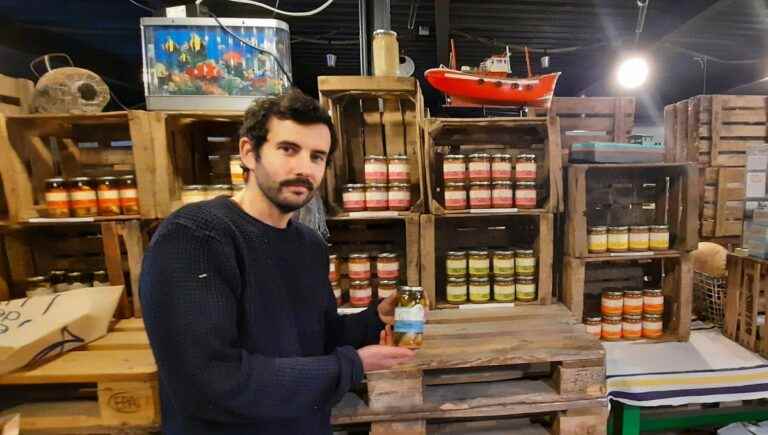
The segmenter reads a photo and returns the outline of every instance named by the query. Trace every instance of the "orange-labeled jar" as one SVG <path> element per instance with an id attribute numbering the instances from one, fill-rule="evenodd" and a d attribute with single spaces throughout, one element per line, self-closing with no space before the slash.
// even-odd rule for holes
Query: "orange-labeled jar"
<path id="1" fill-rule="evenodd" d="M 244 174 L 242 167 L 242 163 L 240 155 L 231 155 L 229 163 L 231 185 L 241 185 L 245 183 Z"/>
<path id="2" fill-rule="evenodd" d="M 347 265 L 348 275 L 351 280 L 368 280 L 371 276 L 371 266 L 370 255 L 367 253 L 353 253 L 349 255 Z"/>
<path id="3" fill-rule="evenodd" d="M 365 201 L 366 209 L 370 211 L 382 211 L 387 210 L 388 192 L 387 184 L 367 184 L 365 192 Z"/>
<path id="4" fill-rule="evenodd" d="M 512 208 L 514 205 L 514 191 L 511 181 L 493 181 L 492 200 L 492 208 Z"/>
<path id="5" fill-rule="evenodd" d="M 342 201 L 344 210 L 348 212 L 364 211 L 366 208 L 366 190 L 364 184 L 347 184 L 343 186 Z"/>
<path id="6" fill-rule="evenodd" d="M 365 307 L 370 304 L 372 297 L 372 288 L 369 280 L 355 280 L 350 282 L 349 296 L 350 294 L 350 304 L 354 307 Z"/>
<path id="7" fill-rule="evenodd" d="M 490 154 L 484 153 L 477 153 L 469 155 L 469 182 L 491 182 L 491 158 Z"/>
<path id="8" fill-rule="evenodd" d="M 140 213 L 138 193 L 137 187 L 134 175 L 127 175 L 119 177 L 119 201 L 122 214 L 127 215 L 136 215 Z"/>
<path id="9" fill-rule="evenodd" d="M 64 218 L 70 216 L 70 207 L 69 198 L 65 184 L 65 180 L 62 178 L 51 178 L 45 180 L 46 187 L 45 198 L 48 217 L 53 218 Z"/>
<path id="10" fill-rule="evenodd" d="M 601 339 L 608 341 L 617 341 L 621 339 L 622 335 L 622 328 L 623 320 L 621 316 L 605 316 L 605 314 L 602 318 L 601 333 Z"/>
<path id="11" fill-rule="evenodd" d="M 598 315 L 591 316 L 587 316 L 585 320 L 586 332 L 594 336 L 599 339 L 601 338 L 602 326 L 602 317 Z"/>
<path id="12" fill-rule="evenodd" d="M 627 340 L 636 340 L 642 338 L 642 316 L 633 314 L 627 314 L 623 316 L 622 331 L 622 337 Z"/>
<path id="13" fill-rule="evenodd" d="M 643 290 L 625 290 L 623 297 L 623 314 L 628 315 L 641 315 L 643 312 Z"/>
<path id="14" fill-rule="evenodd" d="M 329 254 L 329 281 L 332 282 L 338 281 L 339 277 L 339 271 L 338 256 L 335 254 Z"/>
<path id="15" fill-rule="evenodd" d="M 408 183 L 409 179 L 409 164 L 408 157 L 404 155 L 396 155 L 388 158 L 388 183 Z"/>
<path id="16" fill-rule="evenodd" d="M 602 292 L 601 303 L 601 312 L 603 316 L 617 316 L 621 317 L 623 313 L 623 291 L 617 290 L 606 290 Z"/>
<path id="17" fill-rule="evenodd" d="M 454 154 L 452 155 L 446 155 L 443 161 L 443 179 L 446 184 L 452 182 L 464 183 L 467 177 L 466 160 L 465 156 L 460 154 Z"/>
<path id="18" fill-rule="evenodd" d="M 115 216 L 120 215 L 121 212 L 119 200 L 119 188 L 117 178 L 113 176 L 105 176 L 97 179 L 97 192 L 98 214 L 102 216 Z"/>
<path id="19" fill-rule="evenodd" d="M 646 289 L 643 293 L 643 310 L 644 314 L 649 314 L 662 315 L 664 311 L 664 298 L 662 290 L 658 289 Z"/>
<path id="20" fill-rule="evenodd" d="M 491 187 L 490 182 L 472 182 L 470 185 L 469 198 L 470 208 L 475 209 L 484 209 L 491 208 Z"/>
<path id="21" fill-rule="evenodd" d="M 663 323 L 661 315 L 650 314 L 646 314 L 643 316 L 642 333 L 643 337 L 652 339 L 659 338 L 663 335 Z"/>
<path id="22" fill-rule="evenodd" d="M 517 208 L 524 209 L 531 209 L 536 207 L 537 203 L 537 194 L 535 182 L 531 181 L 519 181 L 516 183 L 515 198 L 515 204 Z"/>
<path id="23" fill-rule="evenodd" d="M 399 268 L 399 259 L 397 253 L 380 253 L 377 257 L 376 268 L 376 272 L 379 279 L 392 280 L 398 279 L 400 275 Z"/>
<path id="24" fill-rule="evenodd" d="M 508 181 L 512 179 L 513 172 L 512 159 L 511 154 L 495 154 L 492 156 L 491 167 L 491 177 L 493 181 Z"/>
<path id="25" fill-rule="evenodd" d="M 397 280 L 381 280 L 378 284 L 377 293 L 379 299 L 384 299 L 396 293 L 397 291 Z"/>
<path id="26" fill-rule="evenodd" d="M 406 211 L 410 209 L 411 205 L 410 185 L 403 183 L 390 183 L 388 187 L 388 206 L 389 210 L 398 211 Z"/>
<path id="27" fill-rule="evenodd" d="M 364 180 L 366 184 L 374 184 L 387 183 L 387 161 L 386 157 L 378 155 L 369 155 L 364 158 Z"/>
<path id="28" fill-rule="evenodd" d="M 97 216 L 98 212 L 97 192 L 93 189 L 91 178 L 87 177 L 77 177 L 70 180 L 70 184 L 68 189 L 68 193 L 73 217 L 86 217 Z"/>
<path id="29" fill-rule="evenodd" d="M 518 181 L 535 181 L 537 176 L 536 171 L 537 171 L 536 164 L 536 158 L 535 154 L 519 154 L 516 159 L 515 178 Z"/>
<path id="30" fill-rule="evenodd" d="M 445 208 L 448 210 L 463 210 L 467 208 L 467 191 L 464 183 L 447 183 L 444 190 L 445 198 Z"/>

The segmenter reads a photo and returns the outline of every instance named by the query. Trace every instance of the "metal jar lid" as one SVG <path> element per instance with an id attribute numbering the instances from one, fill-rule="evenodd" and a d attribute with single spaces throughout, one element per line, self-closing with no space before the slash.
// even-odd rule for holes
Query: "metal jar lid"
<path id="1" fill-rule="evenodd" d="M 397 155 L 390 156 L 387 158 L 391 161 L 392 160 L 407 160 L 408 158 L 406 155 L 402 155 L 401 154 Z"/>
<path id="2" fill-rule="evenodd" d="M 444 157 L 444 160 L 453 159 L 460 159 L 464 160 L 466 158 L 465 155 L 461 154 L 449 154 Z"/>
<path id="3" fill-rule="evenodd" d="M 471 250 L 467 253 L 471 256 L 487 256 L 489 253 L 489 251 L 487 250 Z"/>
<path id="4" fill-rule="evenodd" d="M 462 182 L 449 182 L 445 184 L 446 189 L 447 188 L 459 188 L 463 190 L 467 189 L 466 188 L 466 184 Z"/>
<path id="5" fill-rule="evenodd" d="M 497 250 L 493 251 L 494 256 L 499 255 L 510 256 L 514 255 L 514 251 L 512 250 Z"/>
<path id="6" fill-rule="evenodd" d="M 448 277 L 447 281 L 448 283 L 457 284 L 466 284 L 466 280 L 467 281 L 465 277 Z"/>
<path id="7" fill-rule="evenodd" d="M 503 153 L 492 154 L 492 158 L 510 159 L 512 158 L 511 154 Z"/>
<path id="8" fill-rule="evenodd" d="M 597 323 L 601 322 L 602 318 L 602 316 L 598 315 L 590 315 L 585 318 L 585 321 L 590 322 L 597 322 Z"/>
<path id="9" fill-rule="evenodd" d="M 531 187 L 535 187 L 535 182 L 533 181 L 518 181 L 517 180 L 516 185 L 518 188 L 522 187 L 526 187 L 530 188 Z"/>
<path id="10" fill-rule="evenodd" d="M 477 284 L 484 284 L 489 283 L 489 278 L 487 277 L 470 277 L 470 284 L 474 283 Z"/>
<path id="11" fill-rule="evenodd" d="M 507 187 L 512 188 L 512 181 L 504 180 L 497 180 L 499 181 L 494 181 L 493 184 L 494 187 L 499 186 L 503 186 Z"/>
<path id="12" fill-rule="evenodd" d="M 524 284 L 534 284 L 535 277 L 531 276 L 518 276 L 516 277 L 517 283 Z"/>
<path id="13" fill-rule="evenodd" d="M 643 317 L 644 320 L 657 321 L 661 321 L 662 319 L 662 315 L 658 314 L 644 314 Z"/>
<path id="14" fill-rule="evenodd" d="M 642 226 L 632 226 L 630 227 L 630 231 L 641 231 L 645 232 L 649 230 L 649 226 L 644 226 L 644 225 Z"/>
<path id="15" fill-rule="evenodd" d="M 456 257 L 460 256 L 464 257 L 468 254 L 467 253 L 466 251 L 448 251 L 446 255 L 450 257 Z"/>
<path id="16" fill-rule="evenodd" d="M 669 229 L 669 225 L 651 225 L 650 228 L 652 230 L 662 230 L 666 231 Z"/>
<path id="17" fill-rule="evenodd" d="M 607 290 L 603 292 L 603 295 L 617 297 L 623 297 L 624 293 L 624 291 L 618 290 Z"/>
<path id="18" fill-rule="evenodd" d="M 519 249 L 515 251 L 516 253 L 516 255 L 521 255 L 526 256 L 526 255 L 530 256 L 534 255 L 534 250 L 530 249 Z"/>
<path id="19" fill-rule="evenodd" d="M 389 186 L 390 189 L 394 188 L 397 189 L 403 189 L 407 190 L 410 188 L 409 184 L 405 183 L 390 183 Z"/>
<path id="20" fill-rule="evenodd" d="M 349 255 L 349 258 L 352 259 L 354 258 L 359 259 L 366 259 L 366 260 L 370 258 L 370 254 L 366 252 L 363 252 L 359 253 L 353 253 Z"/>
<path id="21" fill-rule="evenodd" d="M 342 187 L 346 190 L 355 189 L 363 189 L 365 188 L 365 184 L 353 183 L 349 184 L 346 184 Z"/>
<path id="22" fill-rule="evenodd" d="M 423 292 L 423 287 L 413 286 L 402 286 L 398 287 L 398 292 L 414 292 L 418 293 L 419 292 Z"/>
<path id="23" fill-rule="evenodd" d="M 369 183 L 371 184 L 366 184 L 366 189 L 381 189 L 386 190 L 388 185 L 384 183 Z"/>
<path id="24" fill-rule="evenodd" d="M 485 188 L 490 188 L 491 184 L 491 183 L 486 181 L 483 181 L 479 182 L 471 182 L 470 184 L 470 188 L 478 187 Z"/>
<path id="25" fill-rule="evenodd" d="M 661 289 L 646 289 L 642 292 L 646 295 L 655 296 L 659 295 L 663 295 L 663 293 Z"/>
<path id="26" fill-rule="evenodd" d="M 595 231 L 599 232 L 603 232 L 607 231 L 608 227 L 606 226 L 593 226 L 589 228 L 589 230 L 590 232 Z"/>
<path id="27" fill-rule="evenodd" d="M 386 160 L 386 157 L 382 155 L 369 155 L 364 157 L 364 160 Z"/>
<path id="28" fill-rule="evenodd" d="M 608 229 L 609 232 L 621 232 L 628 231 L 629 227 L 627 226 L 610 226 Z"/>
<path id="29" fill-rule="evenodd" d="M 379 286 L 396 286 L 397 284 L 397 280 L 380 280 L 379 282 Z"/>
<path id="30" fill-rule="evenodd" d="M 60 177 L 56 177 L 52 178 L 49 178 L 44 180 L 45 183 L 58 183 L 58 184 L 66 182 L 65 181 L 65 179 Z"/>
<path id="31" fill-rule="evenodd" d="M 126 175 L 118 177 L 118 179 L 123 180 L 131 180 L 135 179 L 135 176 L 133 175 Z"/>
<path id="32" fill-rule="evenodd" d="M 114 181 L 118 179 L 118 177 L 114 176 L 102 176 L 104 177 L 99 177 L 95 179 L 98 181 Z"/>
<path id="33" fill-rule="evenodd" d="M 182 187 L 182 190 L 187 191 L 202 191 L 207 189 L 207 187 L 203 185 L 186 185 Z"/>
<path id="34" fill-rule="evenodd" d="M 626 314 L 623 316 L 624 320 L 631 320 L 640 321 L 642 318 L 642 316 L 638 314 Z"/>
<path id="35" fill-rule="evenodd" d="M 73 177 L 75 178 L 71 178 L 70 181 L 75 182 L 90 182 L 92 179 L 89 177 Z"/>
<path id="36" fill-rule="evenodd" d="M 352 286 L 370 286 L 370 281 L 368 280 L 353 280 L 355 281 L 351 281 L 350 284 Z"/>
<path id="37" fill-rule="evenodd" d="M 508 284 L 513 284 L 515 283 L 515 279 L 514 277 L 510 277 L 496 276 L 494 279 L 495 282 L 500 282 Z"/>
<path id="38" fill-rule="evenodd" d="M 383 253 L 381 253 L 376 256 L 379 258 L 396 258 L 399 256 L 395 253 L 387 252 Z"/>
<path id="39" fill-rule="evenodd" d="M 639 297 L 643 295 L 643 291 L 641 290 L 625 290 L 624 292 L 624 296 L 632 296 Z"/>
<path id="40" fill-rule="evenodd" d="M 27 283 L 32 284 L 36 284 L 43 283 L 48 281 L 48 278 L 44 276 L 33 276 L 26 279 Z"/>
<path id="41" fill-rule="evenodd" d="M 380 36 L 392 36 L 396 37 L 397 33 L 394 31 L 386 29 L 378 29 L 373 32 L 373 37 Z"/>
<path id="42" fill-rule="evenodd" d="M 472 153 L 474 154 L 470 154 L 469 157 L 471 159 L 490 159 L 491 157 L 491 155 L 487 153 Z"/>

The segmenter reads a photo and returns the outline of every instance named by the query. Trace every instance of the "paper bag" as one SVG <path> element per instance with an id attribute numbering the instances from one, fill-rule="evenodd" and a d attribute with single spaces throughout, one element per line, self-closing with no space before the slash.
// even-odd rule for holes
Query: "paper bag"
<path id="1" fill-rule="evenodd" d="M 14 414 L 12 415 L 0 417 L 0 435 L 19 435 L 20 431 L 20 414 Z"/>
<path id="2" fill-rule="evenodd" d="M 110 286 L 78 289 L 56 294 L 0 302 L 0 375 L 28 365 L 35 365 L 44 360 L 88 343 L 105 335 L 124 288 L 123 286 Z"/>

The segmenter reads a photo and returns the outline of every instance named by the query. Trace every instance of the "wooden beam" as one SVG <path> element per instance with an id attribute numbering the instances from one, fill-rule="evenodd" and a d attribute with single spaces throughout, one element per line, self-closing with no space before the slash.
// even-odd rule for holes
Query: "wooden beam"
<path id="1" fill-rule="evenodd" d="M 449 66 L 450 60 L 450 0 L 434 0 L 435 20 L 435 28 L 438 64 Z"/>

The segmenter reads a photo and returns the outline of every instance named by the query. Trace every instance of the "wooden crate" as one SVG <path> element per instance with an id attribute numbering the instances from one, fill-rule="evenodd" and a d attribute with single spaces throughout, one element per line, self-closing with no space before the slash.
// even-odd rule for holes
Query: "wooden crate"
<path id="1" fill-rule="evenodd" d="M 683 161 L 696 162 L 709 166 L 742 167 L 746 166 L 746 152 L 751 145 L 764 144 L 768 135 L 768 131 L 766 115 L 767 101 L 765 96 L 707 95 L 701 95 L 665 107 L 665 143 L 668 161 Z"/>
<path id="2" fill-rule="evenodd" d="M 34 83 L 26 79 L 14 78 L 0 74 L 0 114 L 7 115 L 30 114 L 32 110 L 32 98 L 34 90 Z"/>
<path id="3" fill-rule="evenodd" d="M 639 225 L 668 224 L 670 228 L 670 247 L 672 251 L 689 251 L 697 249 L 698 239 L 697 229 L 698 197 L 698 171 L 693 164 L 575 164 L 568 167 L 568 188 L 566 234 L 566 254 L 571 256 L 605 258 L 615 254 L 589 254 L 588 249 L 588 227 L 599 225 Z"/>
<path id="4" fill-rule="evenodd" d="M 725 335 L 753 352 L 757 352 L 768 358 L 768 336 L 765 325 L 760 325 L 758 317 L 766 315 L 768 304 L 766 292 L 768 288 L 768 261 L 751 257 L 745 257 L 729 254 L 727 262 L 728 274 L 723 331 Z"/>
<path id="5" fill-rule="evenodd" d="M 116 222 L 104 222 L 97 225 L 90 224 L 44 225 L 27 226 L 7 233 L 4 238 L 4 248 L 8 256 L 11 284 L 10 298 L 25 298 L 26 279 L 31 276 L 46 275 L 52 270 L 89 271 L 105 269 L 111 285 L 126 285 L 126 275 L 129 284 L 121 299 L 118 310 L 118 315 L 123 318 L 133 316 L 141 317 L 141 309 L 138 288 L 144 249 L 147 243 L 147 238 L 138 220 Z"/>
<path id="6" fill-rule="evenodd" d="M 83 348 L 76 349 L 35 368 L 22 370 L 0 376 L 0 415 L 21 414 L 21 432 L 25 434 L 126 434 L 148 434 L 158 432 L 160 424 L 160 404 L 158 392 L 157 370 L 153 355 L 148 346 L 146 334 L 142 331 L 132 340 L 118 338 L 119 334 L 113 332 Z"/>
<path id="7" fill-rule="evenodd" d="M 537 259 L 537 284 L 538 298 L 536 304 L 552 304 L 554 218 L 552 214 L 544 213 L 513 214 L 511 215 L 489 215 L 485 216 L 467 215 L 449 215 L 443 216 L 421 215 L 421 277 L 422 285 L 428 295 L 432 308 L 457 308 L 446 303 L 446 252 L 453 250 L 467 250 L 473 248 L 483 248 L 496 249 L 516 247 L 531 247 L 535 250 Z M 525 305 L 524 301 L 515 303 L 519 305 Z"/>
<path id="8" fill-rule="evenodd" d="M 416 360 L 393 370 L 367 373 L 367 401 L 349 393 L 333 412 L 333 424 L 371 423 L 372 433 L 401 433 L 424 434 L 427 422 L 443 419 L 469 419 L 518 416 L 605 406 L 605 353 L 599 341 L 588 335 L 563 306 L 556 304 L 545 306 L 522 306 L 515 309 L 443 310 L 430 312 L 425 330 L 424 344 L 416 354 Z"/>
<path id="9" fill-rule="evenodd" d="M 705 237 L 717 237 L 740 236 L 742 232 L 746 189 L 745 185 L 746 177 L 746 168 L 740 168 L 712 167 L 700 169 L 704 174 L 703 179 L 704 183 L 702 196 L 703 200 L 701 214 L 701 235 Z"/>
<path id="10" fill-rule="evenodd" d="M 420 286 L 420 270 L 419 235 L 420 227 L 418 213 L 408 216 L 389 218 L 367 218 L 333 217 L 328 219 L 330 252 L 336 254 L 343 263 L 340 273 L 341 277 L 340 282 L 342 289 L 349 290 L 349 280 L 347 276 L 346 260 L 352 252 L 367 252 L 373 255 L 384 252 L 394 252 L 399 254 L 400 264 L 400 285 Z M 372 278 L 374 288 L 378 286 L 378 279 Z M 375 274 L 375 258 L 372 258 L 372 270 Z M 345 290 L 344 301 L 348 303 L 348 295 Z"/>
<path id="11" fill-rule="evenodd" d="M 562 150 L 562 165 L 568 165 L 571 147 L 574 143 L 589 141 L 612 142 L 626 142 L 634 127 L 635 107 L 635 99 L 631 97 L 555 97 L 552 102 L 550 113 L 559 118 Z"/>
<path id="12" fill-rule="evenodd" d="M 119 175 L 135 173 L 138 191 L 141 216 L 145 218 L 153 218 L 153 186 L 151 161 L 147 156 L 148 148 L 133 144 L 129 130 L 128 115 L 125 111 L 105 113 L 76 115 L 18 115 L 0 116 L 0 152 L 6 158 L 0 159 L 0 173 L 8 203 L 10 221 L 14 223 L 25 222 L 32 218 L 47 217 L 44 199 L 45 179 L 58 176 L 66 177 Z"/>
<path id="13" fill-rule="evenodd" d="M 605 434 L 609 409 L 607 402 L 589 401 L 580 401 L 578 402 L 565 402 L 568 409 L 553 413 L 535 415 L 523 418 L 516 417 L 503 419 L 495 418 L 490 420 L 455 421 L 431 423 L 427 425 L 427 433 L 438 435 L 497 435 L 504 434 L 527 435 L 543 435 L 556 434 L 560 435 Z"/>
<path id="14" fill-rule="evenodd" d="M 430 118 L 425 121 L 425 146 L 426 176 L 431 214 L 439 215 L 468 213 L 462 210 L 445 210 L 444 183 L 442 173 L 443 157 L 449 154 L 468 154 L 481 151 L 510 153 L 514 157 L 521 153 L 535 154 L 537 165 L 537 191 L 538 211 L 553 213 L 563 209 L 561 160 L 557 157 L 560 151 L 560 139 L 557 118 Z M 504 213 L 516 212 L 516 208 Z"/>
<path id="15" fill-rule="evenodd" d="M 325 179 L 325 197 L 328 213 L 333 216 L 346 216 L 405 215 L 424 211 L 426 198 L 423 176 L 421 133 L 424 105 L 418 81 L 412 78 L 355 76 L 322 76 L 317 78 L 321 105 L 331 113 L 339 141 L 339 145 L 327 169 Z M 344 184 L 364 182 L 364 159 L 365 155 L 407 155 L 410 167 L 410 179 L 412 206 L 410 210 L 405 212 L 344 212 L 342 205 L 342 189 Z"/>
<path id="16" fill-rule="evenodd" d="M 230 155 L 239 154 L 239 131 L 243 117 L 243 112 L 158 112 L 130 111 L 128 114 L 134 147 L 146 151 L 147 160 L 151 162 L 154 173 L 153 203 L 155 218 L 165 218 L 182 205 L 181 196 L 183 186 L 197 184 L 207 185 L 216 184 L 230 184 L 229 163 Z"/>
<path id="17" fill-rule="evenodd" d="M 687 341 L 689 337 L 692 305 L 693 280 L 692 255 L 683 251 L 680 253 L 664 253 L 631 258 L 587 258 L 565 257 L 562 301 L 579 320 L 586 314 L 596 314 L 600 312 L 600 294 L 605 288 L 625 284 L 637 289 L 643 286 L 635 286 L 638 274 L 627 271 L 626 267 L 642 267 L 642 276 L 651 277 L 652 281 L 641 283 L 650 288 L 662 288 L 665 297 L 664 320 L 664 340 Z M 595 271 L 593 266 L 600 263 L 609 263 L 604 269 L 613 267 L 624 272 L 618 276 L 606 275 L 605 270 L 597 272 L 597 278 L 590 277 Z"/>

